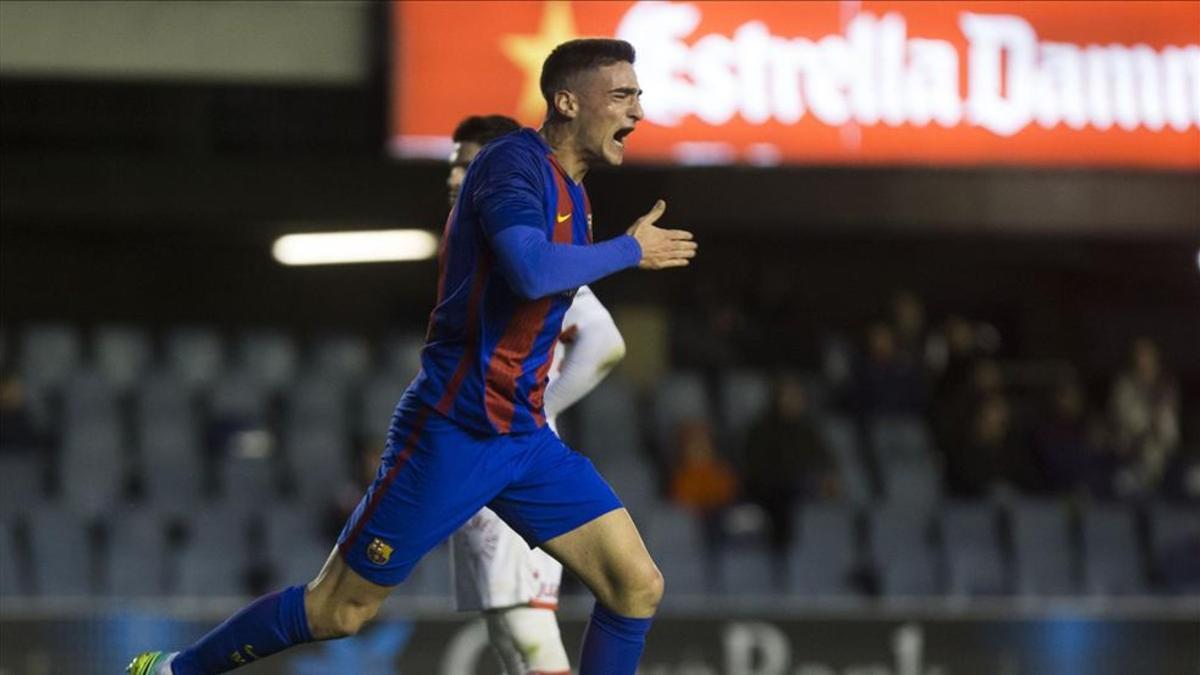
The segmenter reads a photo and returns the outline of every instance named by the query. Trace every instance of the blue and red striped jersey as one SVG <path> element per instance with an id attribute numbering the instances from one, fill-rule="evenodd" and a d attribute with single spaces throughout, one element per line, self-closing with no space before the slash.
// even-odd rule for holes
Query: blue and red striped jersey
<path id="1" fill-rule="evenodd" d="M 545 140 L 533 129 L 523 129 L 491 142 L 472 162 L 444 230 L 439 259 L 438 300 L 431 315 L 421 359 L 423 367 L 406 393 L 465 427 L 492 435 L 532 431 L 544 425 L 543 395 L 562 320 L 578 287 L 638 263 L 642 251 L 634 239 L 626 235 L 592 246 L 590 205 L 583 186 L 571 180 L 558 164 Z"/>

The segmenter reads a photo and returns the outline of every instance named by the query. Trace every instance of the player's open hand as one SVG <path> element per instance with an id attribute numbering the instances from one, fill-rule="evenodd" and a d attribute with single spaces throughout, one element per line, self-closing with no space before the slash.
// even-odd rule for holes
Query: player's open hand
<path id="1" fill-rule="evenodd" d="M 654 226 L 665 211 L 665 202 L 659 199 L 649 212 L 637 220 L 627 233 L 635 238 L 641 247 L 642 253 L 639 269 L 661 269 L 686 266 L 696 254 L 698 246 L 690 232 L 684 230 L 664 229 Z"/>

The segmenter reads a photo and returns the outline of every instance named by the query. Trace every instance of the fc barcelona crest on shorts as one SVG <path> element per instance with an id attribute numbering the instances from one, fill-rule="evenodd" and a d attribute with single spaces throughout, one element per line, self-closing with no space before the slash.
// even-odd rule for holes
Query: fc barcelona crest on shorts
<path id="1" fill-rule="evenodd" d="M 393 547 L 387 544 L 379 538 L 374 538 L 367 549 L 367 556 L 371 562 L 377 565 L 383 565 L 388 562 L 393 551 Z"/>

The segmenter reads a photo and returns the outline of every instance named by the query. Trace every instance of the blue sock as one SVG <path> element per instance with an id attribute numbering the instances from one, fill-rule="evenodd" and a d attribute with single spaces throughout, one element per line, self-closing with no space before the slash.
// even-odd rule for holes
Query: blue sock
<path id="1" fill-rule="evenodd" d="M 208 675 L 225 672 L 293 646 L 312 641 L 305 611 L 305 586 L 294 586 L 284 590 L 261 597 L 232 616 L 189 648 L 179 653 L 171 664 L 174 675 Z"/>
<path id="2" fill-rule="evenodd" d="M 652 618 L 630 618 L 615 613 L 596 602 L 584 636 L 580 658 L 579 675 L 633 675 L 636 671 L 645 643 L 645 637 L 651 626 Z"/>

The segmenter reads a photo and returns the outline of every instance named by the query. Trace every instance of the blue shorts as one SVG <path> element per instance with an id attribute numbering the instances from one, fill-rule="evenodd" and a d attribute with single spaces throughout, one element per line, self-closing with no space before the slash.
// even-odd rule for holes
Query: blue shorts
<path id="1" fill-rule="evenodd" d="M 489 506 L 533 547 L 622 506 L 621 502 L 586 457 L 567 447 L 548 426 L 525 434 L 481 435 L 466 429 L 424 406 L 400 409 L 394 418 L 379 472 L 339 536 L 338 549 L 350 568 L 369 581 L 389 587 L 405 580 L 421 557 L 458 529 L 483 506 Z"/>

